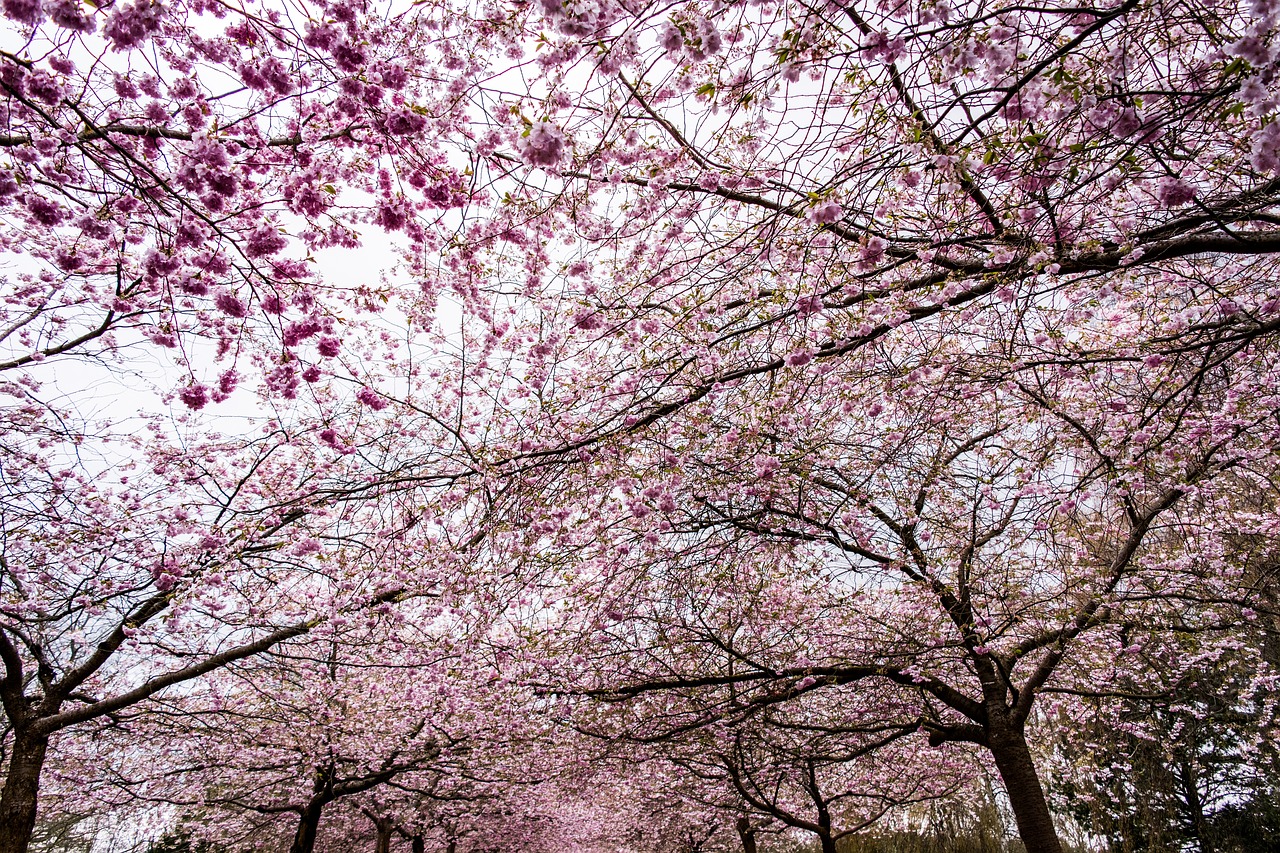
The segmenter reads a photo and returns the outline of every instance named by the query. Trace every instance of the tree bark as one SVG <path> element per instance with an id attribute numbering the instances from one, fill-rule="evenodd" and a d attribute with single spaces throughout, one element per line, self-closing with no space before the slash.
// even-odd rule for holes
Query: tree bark
<path id="1" fill-rule="evenodd" d="M 325 803 L 324 801 L 313 801 L 301 813 L 298 827 L 290 849 L 290 853 L 313 853 L 317 838 L 318 828 Z"/>
<path id="2" fill-rule="evenodd" d="M 1009 729 L 993 731 L 988 735 L 988 745 L 1004 784 L 1021 838 L 1027 853 L 1062 853 L 1062 847 L 1056 832 L 1046 798 L 1022 729 Z"/>
<path id="3" fill-rule="evenodd" d="M 375 853 L 390 853 L 391 847 L 391 842 L 394 825 L 390 819 L 382 818 L 375 823 L 377 831 L 375 846 Z"/>
<path id="4" fill-rule="evenodd" d="M 1179 763 L 1177 778 L 1181 788 L 1184 802 L 1190 814 L 1190 821 L 1197 845 L 1198 853 L 1215 853 L 1210 835 L 1208 822 L 1204 813 L 1203 803 L 1198 787 L 1197 773 L 1189 761 L 1184 760 Z"/>
<path id="5" fill-rule="evenodd" d="M 414 835 L 411 840 L 411 849 L 412 853 L 425 853 L 425 838 L 421 835 Z"/>
<path id="6" fill-rule="evenodd" d="M 34 829 L 37 813 L 40 774 L 46 757 L 48 742 L 47 736 L 35 735 L 25 732 L 16 732 L 4 787 L 0 794 L 0 853 L 26 853 Z"/>
<path id="7" fill-rule="evenodd" d="M 755 828 L 751 826 L 750 820 L 746 816 L 737 818 L 736 824 L 736 828 L 741 840 L 743 849 L 743 853 L 757 853 L 756 834 Z"/>

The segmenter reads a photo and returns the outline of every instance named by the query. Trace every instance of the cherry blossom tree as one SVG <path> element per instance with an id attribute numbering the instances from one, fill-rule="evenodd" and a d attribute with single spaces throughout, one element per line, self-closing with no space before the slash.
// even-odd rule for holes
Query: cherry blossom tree
<path id="1" fill-rule="evenodd" d="M 20 2 L 3 6 L 11 26 L 0 61 L 5 114 L 0 209 L 6 227 L 0 252 L 14 269 L 3 308 L 4 436 L 4 566 L 0 579 L 5 751 L 0 850 L 24 850 L 35 817 L 41 768 L 70 729 L 132 713 L 165 691 L 371 607 L 459 583 L 444 567 L 467 547 L 452 537 L 467 525 L 461 492 L 441 504 L 432 497 L 456 482 L 458 468 L 441 463 L 440 424 L 453 424 L 458 396 L 425 377 L 397 393 L 413 405 L 415 449 L 392 451 L 386 355 L 398 342 L 370 317 L 390 300 L 376 280 L 335 283 L 317 270 L 315 252 L 358 247 L 363 229 L 400 233 L 408 243 L 425 240 L 430 225 L 471 198 L 459 168 L 426 139 L 429 124 L 446 119 L 449 101 L 432 101 L 428 62 L 453 62 L 426 45 L 442 36 L 425 6 L 411 17 L 383 17 L 360 4 L 306 9 L 145 2 L 98 7 Z M 152 390 L 191 412 L 239 398 L 276 415 L 238 423 L 228 437 L 214 420 L 134 417 L 126 401 L 104 409 L 98 378 L 137 378 L 159 362 L 161 377 L 121 386 L 144 402 Z M 401 309 L 419 336 L 431 335 L 434 292 L 429 286 Z M 415 496 L 398 500 L 384 484 L 411 476 Z M 90 378 L 67 390 L 80 369 Z"/>
<path id="2" fill-rule="evenodd" d="M 411 500 L 397 500 L 391 487 L 370 485 L 371 474 L 386 464 L 376 439 L 381 428 L 367 417 L 345 433 L 341 450 L 329 431 L 307 424 L 264 423 L 248 436 L 220 439 L 199 422 L 157 422 L 134 437 L 84 434 L 94 442 L 76 457 L 76 442 L 60 443 L 38 432 L 8 442 L 2 504 L 4 531 L 0 645 L 4 667 L 0 688 L 5 720 L 4 849 L 23 850 L 35 818 L 41 770 L 73 729 L 131 717 L 189 682 L 316 631 L 330 632 L 421 596 L 445 600 L 465 583 L 462 567 L 475 540 L 470 508 L 446 472 L 432 488 L 422 468 Z M 409 460 L 398 456 L 391 462 L 403 473 Z M 62 429 L 73 423 L 69 414 L 55 422 Z"/>
<path id="3" fill-rule="evenodd" d="M 495 759 L 509 751 L 534 748 L 520 738 L 519 716 L 511 697 L 483 687 L 495 681 L 469 665 L 464 642 L 453 642 L 429 612 L 394 610 L 339 631 L 313 633 L 206 683 L 200 696 L 191 692 L 139 723 L 143 731 L 102 731 L 94 752 L 99 756 L 127 748 L 135 755 L 127 768 L 106 779 L 106 793 L 146 801 L 177 807 L 181 822 L 222 849 L 339 849 L 373 830 L 380 844 L 388 844 L 398 827 L 419 836 L 420 801 L 473 808 L 492 797 Z M 505 738 L 501 749 L 495 748 L 498 730 Z M 480 781 L 492 773 L 491 785 Z"/>
<path id="4" fill-rule="evenodd" d="M 118 370 L 146 357 L 138 348 L 158 347 L 176 360 L 175 396 L 193 410 L 228 397 L 237 385 L 256 378 L 273 397 L 288 399 L 343 368 L 344 339 L 357 312 L 381 308 L 390 298 L 376 279 L 336 282 L 318 265 L 316 252 L 359 249 L 363 232 L 386 231 L 413 243 L 427 241 L 433 224 L 471 201 L 463 165 L 435 143 L 454 117 L 456 96 L 435 85 L 438 65 L 452 65 L 466 45 L 441 27 L 448 14 L 419 3 L 408 15 L 349 3 L 299 5 L 140 2 L 83 6 L 76 2 L 19 0 L 3 7 L 10 22 L 1 81 L 6 127 L 0 139 L 0 213 L 6 225 L 0 256 L 19 267 L 4 301 L 2 369 L 11 370 L 57 358 L 104 358 Z"/>
<path id="5" fill-rule="evenodd" d="M 1027 849 L 1059 848 L 1028 735 L 1040 697 L 1102 689 L 1132 629 L 1179 631 L 1194 623 L 1226 633 L 1250 617 L 1243 569 L 1224 544 L 1241 529 L 1274 530 L 1275 513 L 1239 512 L 1233 501 L 1237 472 L 1274 470 L 1275 433 L 1272 347 L 1230 345 L 1166 364 L 1152 377 L 1145 362 L 1010 370 L 1002 365 L 984 379 L 985 353 L 966 352 L 974 338 L 955 335 L 924 354 L 880 346 L 846 370 L 794 371 L 753 387 L 744 383 L 695 407 L 699 416 L 629 443 L 593 460 L 621 485 L 608 493 L 580 475 L 557 500 L 582 500 L 594 522 L 561 532 L 576 554 L 591 553 L 578 591 L 598 603 L 577 619 L 583 638 L 575 651 L 589 675 L 561 672 L 571 689 L 613 699 L 670 693 L 674 698 L 634 709 L 660 730 L 679 731 L 721 720 L 736 721 L 824 689 L 869 691 L 882 682 L 894 697 L 867 709 L 861 723 L 921 729 L 933 746 L 959 741 L 984 747 L 1001 775 Z M 1090 391 L 1100 385 L 1113 395 L 1101 410 Z M 1187 608 L 1204 601 L 1225 602 L 1226 612 Z M 1195 534 L 1179 542 L 1164 532 L 1173 526 Z M 1083 326 L 1076 344 L 1091 346 Z"/>
<path id="6" fill-rule="evenodd" d="M 909 715 L 936 746 L 959 740 L 990 750 L 1029 850 L 1060 850 L 1027 732 L 1040 695 L 1079 689 L 1118 645 L 1125 621 L 1175 628 L 1183 602 L 1235 596 L 1239 568 L 1220 556 L 1232 529 L 1274 530 L 1274 512 L 1245 516 L 1227 505 L 1228 471 L 1256 483 L 1274 469 L 1275 314 L 1271 88 L 1275 10 L 1268 4 L 1002 8 L 994 4 L 729 4 L 656 9 L 552 3 L 533 10 L 530 27 L 543 33 L 532 92 L 501 98 L 489 118 L 519 136 L 507 175 L 523 182 L 474 242 L 481 248 L 457 274 L 472 282 L 509 267 L 540 305 L 540 330 L 520 382 L 538 404 L 512 469 L 527 484 L 541 537 L 530 549 L 557 572 L 565 565 L 540 549 L 563 546 L 581 644 L 568 655 L 595 662 L 594 679 L 563 669 L 570 687 L 617 698 L 671 692 L 688 705 L 638 704 L 663 725 L 696 726 L 816 690 L 886 680 L 916 700 Z M 797 598 L 792 631 L 782 630 L 767 591 Z M 1197 531 L 1178 554 L 1162 533 L 1169 524 Z M 791 582 L 770 577 L 769 560 L 784 560 Z"/>

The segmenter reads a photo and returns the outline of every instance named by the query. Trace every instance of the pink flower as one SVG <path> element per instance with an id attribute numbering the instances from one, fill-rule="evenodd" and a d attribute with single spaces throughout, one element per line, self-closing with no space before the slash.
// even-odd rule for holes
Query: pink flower
<path id="1" fill-rule="evenodd" d="M 894 62 L 905 50 L 905 41 L 900 37 L 890 39 L 887 33 L 881 32 L 873 32 L 863 42 L 863 48 L 867 51 L 870 58 L 878 60 L 887 64 Z"/>
<path id="2" fill-rule="evenodd" d="M 705 18 L 698 21 L 696 28 L 696 36 L 694 44 L 690 50 L 691 57 L 696 60 L 702 60 L 719 52 L 723 44 L 722 36 L 710 19 Z"/>
<path id="3" fill-rule="evenodd" d="M 1243 59 L 1254 67 L 1264 67 L 1271 61 L 1272 53 L 1269 39 L 1265 39 L 1255 35 L 1249 35 L 1230 44 L 1226 48 L 1226 54 Z"/>
<path id="4" fill-rule="evenodd" d="M 327 336 L 321 338 L 318 342 L 317 347 L 319 354 L 323 357 L 335 357 L 340 353 L 341 347 L 340 341 L 335 337 Z"/>
<path id="5" fill-rule="evenodd" d="M 1280 122 L 1272 121 L 1263 127 L 1253 138 L 1253 144 L 1251 154 L 1251 165 L 1259 171 L 1280 172 Z"/>
<path id="6" fill-rule="evenodd" d="M 290 324 L 285 329 L 283 335 L 283 342 L 286 347 L 296 346 L 300 342 L 320 332 L 321 326 L 319 322 L 314 319 L 307 319 Z"/>
<path id="7" fill-rule="evenodd" d="M 809 363 L 813 360 L 813 352 L 808 349 L 802 349 L 789 354 L 786 359 L 786 363 L 792 367 L 801 367 Z"/>
<path id="8" fill-rule="evenodd" d="M 179 397 L 186 406 L 193 410 L 198 410 L 204 406 L 208 401 L 209 395 L 208 390 L 203 384 L 195 383 L 184 388 L 179 391 Z"/>
<path id="9" fill-rule="evenodd" d="M 887 244 L 881 237 L 871 237 L 860 251 L 860 259 L 867 264 L 873 264 L 878 263 L 883 259 L 887 249 Z"/>
<path id="10" fill-rule="evenodd" d="M 814 223 L 819 225 L 835 223 L 843 217 L 843 209 L 836 201 L 826 200 L 815 205 L 809 210 L 808 217 Z"/>
<path id="11" fill-rule="evenodd" d="M 758 479 L 766 481 L 771 480 L 780 469 L 780 464 L 779 460 L 771 456 L 757 456 L 753 462 L 753 471 Z"/>
<path id="12" fill-rule="evenodd" d="M 3 0 L 1 6 L 6 16 L 15 21 L 30 26 L 38 24 L 44 17 L 44 11 L 41 0 Z"/>
<path id="13" fill-rule="evenodd" d="M 34 97 L 48 104 L 55 104 L 62 98 L 62 89 L 55 77 L 44 70 L 36 70 L 27 76 L 27 90 Z"/>
<path id="14" fill-rule="evenodd" d="M 421 132 L 426 124 L 426 118 L 408 109 L 403 109 L 392 114 L 387 117 L 385 125 L 388 133 L 392 135 L 407 135 Z"/>
<path id="15" fill-rule="evenodd" d="M 661 31 L 659 35 L 658 44 L 665 52 L 672 54 L 678 54 L 684 49 L 684 39 L 682 34 L 678 27 L 672 23 L 667 23 Z"/>
<path id="16" fill-rule="evenodd" d="M 243 318 L 247 316 L 247 309 L 245 303 L 229 291 L 224 290 L 217 294 L 214 301 L 216 307 L 224 313 L 235 318 Z"/>
<path id="17" fill-rule="evenodd" d="M 517 148 L 526 163 L 532 166 L 549 167 L 556 165 L 561 159 L 566 143 L 566 137 L 558 127 L 547 121 L 542 121 L 533 125 L 517 142 Z"/>
<path id="18" fill-rule="evenodd" d="M 63 209 L 56 203 L 40 196 L 33 196 L 27 199 L 27 209 L 39 224 L 47 226 L 53 226 L 59 224 L 65 216 Z"/>
<path id="19" fill-rule="evenodd" d="M 374 410 L 377 411 L 387 408 L 388 401 L 371 388 L 363 387 L 356 394 L 357 401 Z"/>
<path id="20" fill-rule="evenodd" d="M 1177 178 L 1165 177 L 1160 180 L 1157 190 L 1157 197 L 1161 206 L 1165 208 L 1172 208 L 1185 206 L 1191 203 L 1195 197 L 1195 191 L 1193 187 Z"/>
<path id="21" fill-rule="evenodd" d="M 152 35 L 160 29 L 160 20 L 163 8 L 160 4 L 144 0 L 140 0 L 129 6 L 115 6 L 116 11 L 104 26 L 103 34 L 111 43 L 115 50 L 129 50 L 140 46 Z"/>
<path id="22" fill-rule="evenodd" d="M 293 549 L 293 554 L 297 556 L 305 556 L 316 553 L 322 550 L 321 544 L 318 540 L 309 537 L 299 542 Z"/>
<path id="23" fill-rule="evenodd" d="M 251 233 L 246 240 L 245 247 L 245 254 L 251 258 L 265 257 L 279 253 L 287 246 L 287 239 L 276 229 L 269 226 L 262 226 Z"/>

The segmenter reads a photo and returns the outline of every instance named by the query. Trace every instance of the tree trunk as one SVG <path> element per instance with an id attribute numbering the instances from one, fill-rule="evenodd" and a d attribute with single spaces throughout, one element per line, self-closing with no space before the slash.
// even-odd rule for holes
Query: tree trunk
<path id="1" fill-rule="evenodd" d="M 1184 760 L 1179 763 L 1179 771 L 1176 775 L 1182 791 L 1184 801 L 1190 815 L 1190 821 L 1199 853 L 1215 853 L 1212 842 L 1201 796 L 1199 791 L 1197 774 L 1190 762 Z"/>
<path id="2" fill-rule="evenodd" d="M 419 834 L 420 835 L 414 835 L 411 840 L 411 847 L 412 853 L 425 853 L 425 837 Z"/>
<path id="3" fill-rule="evenodd" d="M 390 853 L 393 828 L 393 824 L 390 819 L 383 819 L 376 822 L 377 833 L 375 847 L 375 853 Z"/>
<path id="4" fill-rule="evenodd" d="M 1022 841 L 1027 853 L 1062 853 L 1061 843 L 1056 833 L 1045 795 L 1022 730 L 991 731 L 988 737 L 989 747 L 1004 784 Z"/>
<path id="5" fill-rule="evenodd" d="M 326 803 L 322 801 L 313 801 L 301 813 L 298 827 L 292 844 L 290 848 L 290 853 L 312 853 L 316 843 L 319 825 L 323 808 Z"/>
<path id="6" fill-rule="evenodd" d="M 750 820 L 746 816 L 737 818 L 736 824 L 736 828 L 741 840 L 743 849 L 743 853 L 757 853 L 757 848 L 755 834 L 755 828 L 751 826 Z"/>
<path id="7" fill-rule="evenodd" d="M 24 733 L 15 733 L 5 784 L 0 794 L 0 853 L 26 853 L 36 821 L 40 774 L 47 754 L 48 738 Z"/>
<path id="8" fill-rule="evenodd" d="M 834 839 L 830 832 L 825 832 L 819 835 L 822 853 L 836 853 L 836 844 Z"/>

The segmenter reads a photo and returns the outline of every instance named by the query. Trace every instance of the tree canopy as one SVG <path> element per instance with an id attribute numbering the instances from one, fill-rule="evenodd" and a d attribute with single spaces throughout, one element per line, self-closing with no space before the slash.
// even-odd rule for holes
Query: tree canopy
<path id="1" fill-rule="evenodd" d="M 979 837 L 984 848 L 1232 851 L 1280 845 L 1276 681 L 1280 658 L 1280 3 L 1155 0 L 1091 3 L 614 0 L 0 0 L 0 263 L 0 853 L 98 844 L 121 825 L 165 849 L 216 850 L 662 850 L 886 850 Z"/>

